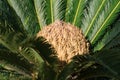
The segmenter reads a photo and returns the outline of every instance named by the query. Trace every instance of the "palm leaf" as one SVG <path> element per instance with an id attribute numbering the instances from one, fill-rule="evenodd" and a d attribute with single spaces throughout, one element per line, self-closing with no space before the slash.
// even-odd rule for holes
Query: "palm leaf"
<path id="1" fill-rule="evenodd" d="M 112 43 L 114 43 L 114 46 L 115 45 L 119 43 L 120 42 L 114 39 L 120 34 L 120 29 L 119 24 L 120 26 L 120 21 L 118 20 L 113 26 L 113 28 L 109 29 L 108 30 L 105 34 L 101 41 L 99 41 L 99 43 L 94 47 L 94 51 L 104 49 L 104 47 L 108 48 L 109 49 L 111 47 L 108 47 L 108 45 L 111 46 L 112 48 L 113 44 Z M 114 40 L 116 42 L 112 42 Z M 109 45 L 111 43 L 112 45 Z M 119 40 L 119 39 L 118 38 L 118 40 Z"/>
<path id="2" fill-rule="evenodd" d="M 41 53 L 39 53 L 42 57 L 47 63 L 48 65 L 49 63 L 49 66 L 53 67 L 56 71 L 56 67 L 55 67 L 59 62 L 59 60 L 57 56 L 56 57 L 56 52 L 54 48 L 53 49 L 52 45 L 47 42 L 46 39 L 42 38 L 44 37 L 39 37 L 39 38 L 35 40 L 32 42 L 35 47 L 35 49 L 36 49 Z"/>
<path id="3" fill-rule="evenodd" d="M 50 64 L 46 64 L 48 63 L 44 60 L 43 59 L 39 54 L 40 53 L 36 52 L 33 48 L 27 47 L 29 48 L 23 48 L 23 51 L 22 49 L 20 53 L 31 63 L 35 65 L 36 66 L 32 69 L 34 70 L 33 73 L 33 77 L 36 78 L 44 80 L 49 80 L 47 79 L 54 80 L 56 75 L 55 71 L 51 68 L 52 67 L 48 65 Z M 47 73 L 46 71 L 47 69 Z"/>
<path id="4" fill-rule="evenodd" d="M 53 10 L 54 14 L 54 19 L 57 20 L 64 20 L 65 14 L 66 1 L 67 0 L 55 0 L 54 7 L 54 12 Z"/>
<path id="5" fill-rule="evenodd" d="M 104 47 L 104 49 L 116 48 L 120 48 L 120 40 L 119 42 L 120 38 L 120 34 L 118 34 L 115 38 Z"/>
<path id="6" fill-rule="evenodd" d="M 93 65 L 95 62 L 91 57 L 92 56 L 86 55 L 84 55 L 80 56 L 82 55 L 78 56 L 78 55 L 73 58 L 73 62 L 72 60 L 69 64 L 67 64 L 60 74 L 58 76 L 58 80 L 73 80 L 71 79 L 75 80 L 77 79 L 73 79 L 73 75 L 75 75 L 75 77 L 78 76 L 73 73 L 76 73 L 76 70 L 77 72 L 79 68 L 79 71 L 83 71 L 82 70 L 87 68 Z M 81 74 L 83 73 L 78 73 Z M 82 77 L 81 76 L 81 78 L 82 78 Z"/>
<path id="7" fill-rule="evenodd" d="M 15 71 L 20 74 L 27 76 L 25 77 L 30 77 L 31 76 L 31 72 L 32 72 L 30 69 L 30 67 L 32 67 L 32 65 L 30 65 L 28 61 L 27 61 L 23 58 L 21 58 L 23 57 L 15 53 L 10 52 L 9 50 L 3 49 L 1 50 L 0 48 L 0 66 L 1 66 L 6 69 L 8 70 Z"/>
<path id="8" fill-rule="evenodd" d="M 33 48 L 27 47 L 29 48 L 23 48 L 20 50 L 20 54 L 24 56 L 24 58 L 25 58 L 31 63 L 37 65 L 35 66 L 40 66 L 40 64 L 44 63 L 44 61 L 38 53 L 39 52 L 36 52 Z"/>
<path id="9" fill-rule="evenodd" d="M 39 23 L 41 29 L 42 27 L 47 25 L 48 23 L 47 24 L 47 19 L 46 15 L 47 17 L 46 8 L 46 1 L 44 0 L 34 0 L 35 9 L 36 9 L 37 16 Z"/>
<path id="10" fill-rule="evenodd" d="M 92 0 L 88 3 L 87 8 L 84 12 L 84 18 L 82 20 L 82 25 L 81 26 L 83 31 L 85 35 L 86 36 L 87 36 L 91 28 L 97 19 L 101 11 L 102 9 L 103 11 L 103 7 L 104 7 L 106 2 L 108 1 L 106 0 Z"/>
<path id="11" fill-rule="evenodd" d="M 110 70 L 108 70 L 102 66 L 98 64 L 94 64 L 92 65 L 87 68 L 85 68 L 81 70 L 79 66 L 79 68 L 77 68 L 75 72 L 71 74 L 71 77 L 67 80 L 72 80 L 70 79 L 77 80 L 86 80 L 84 79 L 90 80 L 88 79 L 92 80 L 96 80 L 94 79 L 100 80 L 107 78 L 106 80 L 107 80 L 116 76 L 111 75 L 113 74 L 108 71 Z M 102 79 L 100 79 L 100 78 L 101 78 Z"/>
<path id="12" fill-rule="evenodd" d="M 98 40 L 102 34 L 103 34 L 105 30 L 108 26 L 109 25 L 115 20 L 118 14 L 117 13 L 119 12 L 120 6 L 120 1 L 119 0 L 113 1 L 115 0 L 109 0 L 103 11 L 102 11 L 100 15 L 99 13 L 99 18 L 93 27 L 92 31 L 93 31 L 89 36 L 90 41 L 93 45 L 96 41 L 97 40 Z"/>
<path id="13" fill-rule="evenodd" d="M 93 55 L 92 56 L 88 55 L 76 56 L 72 62 L 66 66 L 58 77 L 58 80 L 72 80 L 72 79 L 74 80 L 87 79 L 96 77 L 100 78 L 98 77 L 114 78 L 117 80 L 119 80 L 120 79 L 119 75 L 120 77 L 120 64 L 119 66 L 120 62 L 119 63 L 120 56 L 119 58 L 120 54 L 120 49 L 113 49 L 109 50 L 104 50 L 97 52 Z"/>
<path id="14" fill-rule="evenodd" d="M 39 72 L 38 79 L 41 80 L 56 80 L 56 77 L 57 73 L 52 69 L 54 68 L 52 68 L 48 65 L 47 64 L 43 64 L 42 66 L 41 64 L 41 68 Z"/>
<path id="15" fill-rule="evenodd" d="M 33 78 L 36 78 L 34 79 L 38 78 L 38 74 L 39 72 L 41 76 L 43 72 L 42 70 L 45 63 L 41 56 L 37 53 L 39 52 L 37 52 L 32 48 L 28 47 L 26 48 L 22 48 L 20 52 L 21 55 L 24 56 L 25 59 L 30 62 L 30 63 L 35 65 L 33 69 L 34 70 L 32 74 Z M 43 75 L 44 75 L 44 74 L 43 73 Z"/>
<path id="16" fill-rule="evenodd" d="M 94 55 L 94 57 L 97 63 L 101 65 L 110 71 L 111 74 L 112 72 L 113 77 L 118 78 L 116 79 L 120 79 L 120 64 L 119 66 L 120 62 L 119 59 L 120 61 L 120 49 L 107 49 L 109 50 L 104 50 L 100 51 Z M 111 76 L 111 75 L 110 74 L 110 76 Z"/>
<path id="17" fill-rule="evenodd" d="M 8 24 L 12 26 L 12 27 L 16 32 L 20 31 L 18 32 L 24 32 L 24 28 L 21 21 L 15 12 L 9 5 L 6 0 L 2 0 L 1 3 L 0 11 L 1 11 L 0 19 L 1 25 L 3 21 L 4 23 L 7 22 L 6 25 L 8 22 Z M 12 15 L 11 16 L 11 14 L 12 14 Z"/>
<path id="18" fill-rule="evenodd" d="M 31 80 L 31 78 L 26 77 L 23 75 L 17 73 L 13 71 L 9 71 L 4 69 L 0 69 L 0 79 L 3 80 L 11 80 L 9 79 L 16 80 Z"/>
<path id="19" fill-rule="evenodd" d="M 35 6 L 36 11 L 39 22 L 40 26 L 41 24 L 41 29 L 44 25 L 45 26 L 55 21 L 56 20 L 60 20 L 64 19 L 65 10 L 64 9 L 65 5 L 65 1 L 63 0 L 45 0 L 47 1 L 43 0 L 34 0 Z"/>
<path id="20" fill-rule="evenodd" d="M 66 20 L 65 21 L 72 23 L 74 25 L 79 27 L 80 25 L 80 24 L 82 17 L 83 11 L 85 7 L 85 2 L 86 4 L 87 0 L 67 0 L 67 5 L 66 3 L 67 7 L 66 8 L 66 12 L 65 16 Z M 72 7 L 71 8 L 71 6 L 72 6 Z"/>
<path id="21" fill-rule="evenodd" d="M 23 1 L 17 0 L 8 0 L 9 3 L 13 8 L 17 14 L 20 18 L 24 26 L 25 30 L 27 30 L 30 36 L 31 35 L 32 35 L 36 33 L 37 31 L 38 33 L 39 27 L 39 26 L 35 12 L 34 7 L 34 5 L 32 1 L 30 0 L 21 0 Z"/>
<path id="22" fill-rule="evenodd" d="M 21 33 L 17 33 L 12 30 L 11 27 L 7 27 L 7 29 L 6 29 L 2 27 L 0 27 L 0 34 L 1 32 L 0 38 L 0 42 L 3 46 L 7 48 L 13 52 L 18 52 L 20 47 L 21 45 L 22 47 L 22 43 L 26 38 L 26 36 Z"/>

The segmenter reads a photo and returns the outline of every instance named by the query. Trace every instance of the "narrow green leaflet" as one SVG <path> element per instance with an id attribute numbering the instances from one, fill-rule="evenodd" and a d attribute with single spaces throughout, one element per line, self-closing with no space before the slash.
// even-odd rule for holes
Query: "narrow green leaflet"
<path id="1" fill-rule="evenodd" d="M 4 26 L 8 25 L 8 26 L 12 26 L 12 27 L 16 33 L 17 32 L 19 31 L 20 32 L 24 32 L 25 31 L 21 21 L 20 19 L 15 12 L 9 5 L 6 0 L 2 0 L 1 3 L 0 7 L 1 5 L 0 10 L 0 26 L 3 26 L 4 23 Z M 11 16 L 11 14 L 12 14 L 12 15 Z M 7 25 L 5 25 L 5 24 L 6 24 Z"/>
<path id="2" fill-rule="evenodd" d="M 103 80 L 105 78 L 109 78 L 107 79 L 114 78 L 116 77 L 108 70 L 101 65 L 95 64 L 93 65 L 92 65 L 88 68 L 81 71 L 79 71 L 79 68 L 76 72 L 77 75 L 75 76 L 76 78 L 76 80 L 83 80 L 93 78 L 91 79 Z"/>
<path id="3" fill-rule="evenodd" d="M 112 41 L 114 40 L 116 43 L 116 45 L 118 41 L 119 43 L 119 39 L 117 40 L 114 39 L 120 34 L 120 21 L 119 20 L 114 24 L 112 29 L 108 29 L 108 30 L 104 36 L 101 41 L 100 40 L 96 46 L 95 44 L 94 51 L 104 49 L 104 47 L 106 47 L 111 48 L 107 46 L 111 43 L 114 43 Z M 115 46 L 115 43 L 114 44 Z M 112 45 L 111 46 L 112 48 Z"/>
<path id="4" fill-rule="evenodd" d="M 72 23 L 74 25 L 79 27 L 82 19 L 83 12 L 85 7 L 85 2 L 86 4 L 87 0 L 67 0 L 67 2 L 66 6 L 67 4 L 65 18 L 66 20 L 65 21 Z"/>
<path id="5" fill-rule="evenodd" d="M 54 14 L 54 19 L 57 20 L 64 20 L 65 16 L 65 10 L 66 4 L 66 0 L 55 0 L 54 7 L 54 12 L 53 10 Z"/>
<path id="6" fill-rule="evenodd" d="M 32 42 L 35 47 L 35 49 L 37 49 L 40 53 L 40 54 L 49 65 L 54 66 L 54 63 L 55 65 L 58 60 L 57 56 L 55 55 L 56 53 L 55 49 L 53 48 L 51 44 L 48 43 L 50 42 L 48 42 L 42 37 L 41 37 L 37 39 Z"/>
<path id="7" fill-rule="evenodd" d="M 116 77 L 114 78 L 120 79 L 120 49 L 106 49 L 108 50 L 103 50 L 98 52 L 94 54 L 94 57 L 97 63 L 98 63 L 109 70 L 113 75 L 114 76 Z"/>
<path id="8" fill-rule="evenodd" d="M 29 48 L 23 48 L 20 53 L 22 54 L 20 55 L 23 55 L 30 63 L 35 65 L 36 66 L 32 69 L 34 69 L 33 74 L 35 77 L 35 78 L 39 78 L 40 76 L 40 79 L 45 80 L 49 80 L 47 79 L 54 80 L 55 78 L 55 76 L 56 74 L 52 68 L 48 65 L 46 63 L 43 59 L 38 52 L 36 52 L 33 48 L 27 47 Z M 47 69 L 47 73 L 46 71 Z"/>
<path id="9" fill-rule="evenodd" d="M 120 45 L 119 47 L 120 43 L 120 34 L 117 35 L 117 36 L 106 45 L 105 45 L 104 49 L 116 48 L 120 49 Z"/>
<path id="10" fill-rule="evenodd" d="M 73 1 L 75 0 L 65 0 L 67 1 L 66 4 L 66 9 L 65 16 L 65 20 L 66 22 L 70 22 L 70 18 L 71 16 L 70 15 L 72 11 Z"/>
<path id="11" fill-rule="evenodd" d="M 23 43 L 22 43 L 26 38 L 27 36 L 24 34 L 19 32 L 15 32 L 11 26 L 12 25 L 9 25 L 6 21 L 5 25 L 4 23 L 1 23 L 0 28 L 0 44 L 1 44 L 5 47 L 9 49 L 10 51 L 14 52 L 18 52 L 19 51 L 19 47 L 22 46 Z"/>
<path id="12" fill-rule="evenodd" d="M 95 61 L 93 61 L 93 59 L 91 58 L 91 56 L 88 55 L 81 55 L 79 56 L 78 55 L 73 58 L 73 61 L 72 61 L 64 67 L 60 74 L 58 75 L 58 79 L 57 80 L 72 80 L 73 79 L 73 74 L 76 77 L 76 76 L 79 76 L 76 74 L 76 71 L 81 71 L 90 67 L 90 66 L 93 65 Z M 82 73 L 79 73 L 79 74 L 82 74 Z M 77 80 L 76 78 L 75 80 Z M 88 76 L 86 75 L 86 76 Z M 76 75 L 75 74 L 76 74 Z M 82 78 L 82 77 L 81 77 Z"/>
<path id="13" fill-rule="evenodd" d="M 9 3 L 13 8 L 17 14 L 20 18 L 23 24 L 25 29 L 28 31 L 29 35 L 33 35 L 37 32 L 39 31 L 39 26 L 35 11 L 33 2 L 31 1 L 33 0 L 7 0 Z"/>
<path id="14" fill-rule="evenodd" d="M 29 48 L 25 48 L 21 49 L 20 54 L 24 56 L 24 58 L 25 58 L 31 63 L 35 64 L 36 66 L 40 66 L 43 62 L 44 64 L 44 61 L 38 53 L 39 52 L 36 52 L 33 48 L 27 47 Z"/>
<path id="15" fill-rule="evenodd" d="M 84 18 L 82 20 L 82 25 L 81 26 L 83 31 L 85 35 L 86 36 L 87 36 L 93 25 L 97 19 L 99 15 L 101 10 L 103 10 L 103 7 L 107 4 L 104 4 L 108 1 L 106 0 L 91 0 L 87 6 L 87 9 L 85 10 L 83 16 L 84 14 Z"/>
<path id="16" fill-rule="evenodd" d="M 32 48 L 28 47 L 26 48 L 21 48 L 20 54 L 28 61 L 32 64 L 34 64 L 35 65 L 33 69 L 34 70 L 32 74 L 33 77 L 35 78 L 39 77 L 38 76 L 39 71 L 41 73 L 43 72 L 41 71 L 45 63 L 41 56 L 38 54 L 39 53 Z"/>
<path id="17" fill-rule="evenodd" d="M 46 1 L 44 0 L 34 0 L 34 3 L 36 11 L 37 16 L 39 23 L 41 29 L 42 27 L 47 25 L 47 18 L 46 5 Z"/>
<path id="18" fill-rule="evenodd" d="M 89 35 L 89 39 L 92 44 L 94 44 L 100 37 L 104 32 L 107 27 L 109 27 L 110 23 L 111 25 L 112 23 L 116 18 L 118 15 L 119 10 L 120 12 L 120 1 L 118 0 L 109 0 L 109 1 L 104 8 L 104 9 L 99 16 L 99 17 L 92 30 L 91 35 Z"/>
<path id="19" fill-rule="evenodd" d="M 21 58 L 23 57 L 15 53 L 10 52 L 9 50 L 1 49 L 0 50 L 0 66 L 6 69 L 11 71 L 15 71 L 20 74 L 27 76 L 25 77 L 30 77 L 31 75 L 32 70 L 31 72 L 30 67 L 31 66 L 32 67 L 30 64 L 29 66 L 29 62 L 28 62 L 23 58 Z"/>
<path id="20" fill-rule="evenodd" d="M 64 10 L 65 6 L 65 0 L 34 0 L 35 7 L 37 15 L 38 21 L 39 19 L 39 23 L 41 27 L 41 28 L 49 24 L 54 22 L 56 20 L 63 20 L 64 18 L 65 12 L 65 8 Z"/>
<path id="21" fill-rule="evenodd" d="M 31 78 L 25 76 L 17 73 L 13 71 L 9 71 L 4 69 L 0 69 L 0 80 L 10 80 L 8 79 L 15 80 L 31 80 Z"/>

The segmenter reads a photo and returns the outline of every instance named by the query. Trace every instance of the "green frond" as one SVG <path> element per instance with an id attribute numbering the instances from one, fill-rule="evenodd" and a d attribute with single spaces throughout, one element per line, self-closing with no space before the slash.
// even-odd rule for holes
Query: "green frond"
<path id="1" fill-rule="evenodd" d="M 0 80 L 11 80 L 9 79 L 16 80 L 31 80 L 31 78 L 29 78 L 23 75 L 17 73 L 13 71 L 9 71 L 4 69 L 0 69 Z"/>
<path id="2" fill-rule="evenodd" d="M 35 46 L 35 50 L 36 49 L 41 53 L 39 53 L 43 58 L 50 66 L 54 66 L 58 60 L 57 56 L 55 55 L 56 51 L 55 50 L 52 46 L 53 45 L 51 45 L 42 37 L 39 38 L 35 40 L 34 39 L 33 45 Z"/>
<path id="3" fill-rule="evenodd" d="M 38 52 L 36 52 L 33 48 L 27 47 L 29 48 L 22 48 L 20 52 L 21 55 L 25 57 L 23 58 L 25 58 L 31 63 L 37 65 L 35 66 L 40 66 L 43 62 L 44 64 L 44 61 L 40 55 L 39 56 Z"/>
<path id="4" fill-rule="evenodd" d="M 83 16 L 84 14 L 84 18 L 82 19 L 82 23 L 81 27 L 83 31 L 83 32 L 85 35 L 86 37 L 97 19 L 100 13 L 103 9 L 103 7 L 107 4 L 104 4 L 108 1 L 106 0 L 92 0 L 88 3 L 87 7 L 86 11 L 85 9 Z"/>
<path id="5" fill-rule="evenodd" d="M 33 69 L 34 69 L 33 73 L 35 76 L 35 78 L 38 78 L 39 80 L 39 78 L 43 80 L 49 80 L 47 79 L 54 80 L 56 75 L 56 74 L 52 66 L 48 64 L 46 60 L 42 60 L 45 58 L 43 56 L 41 57 L 42 54 L 45 54 L 43 53 L 40 52 L 40 53 L 36 51 L 32 48 L 28 47 L 29 48 L 23 48 L 20 53 L 20 54 L 24 56 L 24 58 L 28 60 L 30 63 L 35 65 Z M 47 73 L 46 71 L 47 69 Z"/>
<path id="6" fill-rule="evenodd" d="M 41 13 L 38 13 L 42 15 L 44 13 L 45 18 L 47 25 L 54 22 L 55 18 L 54 20 L 54 5 L 56 4 L 53 4 L 57 1 L 55 0 L 43 0 L 39 1 L 39 0 L 38 1 L 41 5 L 41 1 L 43 5 L 44 6 L 40 5 L 42 6 L 41 9 L 39 4 L 38 10 L 40 7 L 41 11 L 43 7 L 44 9 L 45 10 Z M 35 4 L 37 1 L 37 0 L 34 0 Z M 38 7 L 36 6 L 35 6 L 36 8 Z"/>
<path id="7" fill-rule="evenodd" d="M 73 1 L 75 0 L 66 0 L 67 2 L 66 3 L 66 7 L 65 16 L 65 20 L 66 22 L 70 22 L 70 16 L 71 18 L 70 14 L 72 11 L 72 7 L 70 6 L 73 6 Z"/>
<path id="8" fill-rule="evenodd" d="M 36 15 L 33 2 L 30 0 L 7 0 L 12 8 L 14 9 L 16 13 L 20 18 L 22 22 L 22 23 L 24 26 L 25 30 L 27 30 L 29 34 L 29 35 L 33 35 L 37 32 L 39 31 L 39 26 Z"/>
<path id="9" fill-rule="evenodd" d="M 107 69 L 107 71 L 108 69 L 111 74 L 112 72 L 113 77 L 114 77 L 118 79 L 120 79 L 120 49 L 109 49 L 107 50 L 103 50 L 96 53 L 95 53 L 94 57 L 97 63 L 101 65 Z"/>
<path id="10" fill-rule="evenodd" d="M 117 36 L 112 40 L 106 45 L 105 45 L 104 49 L 116 48 L 120 49 L 120 34 L 117 34 L 119 35 L 115 35 Z"/>
<path id="11" fill-rule="evenodd" d="M 23 41 L 25 40 L 27 36 L 23 35 L 25 34 L 19 33 L 17 32 L 16 34 L 16 32 L 12 30 L 11 25 L 10 27 L 8 26 L 9 27 L 4 26 L 2 27 L 1 25 L 0 30 L 0 44 L 1 44 L 13 52 L 18 52 L 19 50 L 20 45 L 21 46 Z M 9 25 L 8 23 L 7 25 Z"/>
<path id="12" fill-rule="evenodd" d="M 15 12 L 9 5 L 6 0 L 2 0 L 1 2 L 0 13 L 1 11 L 0 18 L 0 22 L 1 24 L 0 25 L 3 24 L 4 21 L 4 25 L 7 24 L 12 25 L 12 27 L 16 32 L 21 31 L 19 32 L 24 32 L 23 26 L 19 18 Z M 12 14 L 12 15 L 11 16 L 11 14 Z"/>
<path id="13" fill-rule="evenodd" d="M 71 79 L 75 76 L 76 77 L 77 76 L 76 71 L 79 71 L 77 70 L 81 71 L 88 68 L 94 64 L 95 64 L 95 61 L 90 57 L 92 56 L 86 55 L 79 55 L 81 56 L 78 55 L 74 57 L 73 60 L 74 61 L 72 61 L 68 64 L 67 64 L 60 74 L 58 76 L 58 80 L 73 80 Z M 81 74 L 83 73 L 78 73 Z M 76 78 L 75 80 L 77 80 Z M 73 75 L 74 75 L 74 76 L 73 77 Z M 81 78 L 82 78 L 82 77 L 81 76 Z"/>
<path id="14" fill-rule="evenodd" d="M 67 5 L 66 10 L 65 19 L 66 17 L 65 21 L 69 22 L 76 26 L 80 27 L 80 25 L 82 18 L 83 13 L 85 6 L 85 5 L 87 1 L 88 0 L 67 0 L 67 4 L 65 5 Z M 72 6 L 72 7 L 71 8 L 71 6 Z"/>
<path id="15" fill-rule="evenodd" d="M 9 19 L 5 19 L 6 16 L 5 15 L 1 15 L 4 17 L 0 18 L 0 44 L 1 44 L 5 47 L 12 51 L 13 52 L 18 52 L 20 47 L 25 46 L 30 46 L 31 43 L 29 42 L 27 42 L 29 38 L 26 31 L 21 28 L 21 30 L 17 30 L 15 28 L 13 25 L 13 24 L 10 23 Z M 19 27 L 17 28 L 19 29 Z"/>
<path id="16" fill-rule="evenodd" d="M 3 49 L 1 50 L 0 48 L 0 66 L 1 66 L 6 69 L 11 71 L 15 71 L 20 74 L 27 76 L 25 77 L 30 77 L 31 76 L 31 72 L 33 72 L 29 69 L 33 66 L 31 65 L 30 65 L 28 61 L 27 61 L 21 56 L 15 53 L 10 52 L 9 50 Z"/>
<path id="17" fill-rule="evenodd" d="M 113 1 L 115 0 L 109 0 L 107 4 L 102 11 L 100 15 L 99 13 L 99 17 L 96 23 L 94 24 L 91 34 L 88 36 L 91 43 L 94 44 L 104 32 L 107 27 L 109 27 L 110 23 L 111 25 L 112 23 L 116 18 L 118 15 L 118 13 L 120 9 L 120 1 L 119 0 Z"/>
<path id="18" fill-rule="evenodd" d="M 34 0 L 35 7 L 36 11 L 40 26 L 41 26 L 41 28 L 55 21 L 56 20 L 63 20 L 64 18 L 65 12 L 65 8 L 64 10 L 65 6 L 65 0 L 45 0 L 47 1 L 43 0 Z"/>
<path id="19" fill-rule="evenodd" d="M 65 10 L 66 4 L 66 0 L 55 0 L 54 7 L 54 19 L 57 20 L 64 20 L 65 16 Z"/>
<path id="20" fill-rule="evenodd" d="M 46 1 L 44 0 L 34 0 L 34 3 L 37 16 L 39 22 L 40 28 L 41 30 L 42 27 L 47 25 L 48 23 L 47 24 L 47 19 L 46 15 L 47 17 L 46 6 Z"/>
<path id="21" fill-rule="evenodd" d="M 103 67 L 104 67 L 98 64 L 94 64 L 89 67 L 89 68 L 79 71 L 79 68 L 78 71 L 76 71 L 76 73 L 77 75 L 75 77 L 78 77 L 75 79 L 80 80 L 83 79 L 84 80 L 84 79 L 93 79 L 93 80 L 96 79 L 96 80 L 102 80 L 106 78 L 106 80 L 113 78 L 113 77 L 116 77 L 112 75 L 112 73 L 108 71 L 110 71 Z M 74 76 L 73 77 L 74 77 Z"/>
<path id="22" fill-rule="evenodd" d="M 102 38 L 103 39 L 98 42 L 98 44 L 94 46 L 94 51 L 101 50 L 101 49 L 104 49 L 105 47 L 109 49 L 110 47 L 108 47 L 109 46 L 113 47 L 113 46 L 117 44 L 120 43 L 118 38 L 118 40 L 115 40 L 115 38 L 120 34 L 120 27 L 119 26 L 120 26 L 120 21 L 119 20 L 113 25 L 113 28 L 110 29 L 108 29 L 108 31 L 105 33 L 104 37 Z M 112 42 L 112 41 L 115 41 L 115 42 Z M 112 45 L 109 45 L 109 44 L 112 44 Z M 112 44 L 112 43 L 114 43 Z M 113 44 L 115 44 L 113 45 Z"/>
<path id="23" fill-rule="evenodd" d="M 120 69 L 119 71 L 120 65 L 119 66 L 120 62 L 119 61 L 120 57 L 120 53 L 119 55 L 120 49 L 111 49 L 109 50 L 104 50 L 97 52 L 93 55 L 89 56 L 91 55 L 86 55 L 78 56 L 74 57 L 73 61 L 67 65 L 59 75 L 58 78 L 58 80 L 70 80 L 74 78 L 75 80 L 79 80 L 84 79 L 94 78 L 97 77 L 95 78 L 103 77 L 110 78 L 114 78 L 118 80 L 120 79 Z"/>
<path id="24" fill-rule="evenodd" d="M 35 79 L 38 78 L 38 74 L 39 72 L 41 76 L 43 72 L 44 73 L 42 70 L 44 65 L 45 65 L 45 62 L 39 54 L 39 53 L 32 48 L 28 47 L 24 48 L 22 48 L 20 52 L 20 53 L 26 60 L 30 62 L 30 63 L 35 65 L 33 69 L 34 70 L 32 74 L 32 75 Z M 44 74 L 43 73 L 43 75 L 44 75 Z"/>
<path id="25" fill-rule="evenodd" d="M 57 74 L 53 69 L 53 67 L 52 69 L 49 65 L 45 64 L 42 64 L 44 65 L 41 65 L 40 71 L 38 77 L 39 80 L 56 80 L 56 76 Z"/>

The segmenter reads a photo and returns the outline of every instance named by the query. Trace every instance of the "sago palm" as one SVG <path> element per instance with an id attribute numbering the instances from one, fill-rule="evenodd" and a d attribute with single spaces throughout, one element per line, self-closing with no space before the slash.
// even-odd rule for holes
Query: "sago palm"
<path id="1" fill-rule="evenodd" d="M 0 79 L 3 80 L 92 80 L 119 80 L 120 78 L 120 20 L 119 16 L 120 10 L 120 0 L 0 0 Z"/>

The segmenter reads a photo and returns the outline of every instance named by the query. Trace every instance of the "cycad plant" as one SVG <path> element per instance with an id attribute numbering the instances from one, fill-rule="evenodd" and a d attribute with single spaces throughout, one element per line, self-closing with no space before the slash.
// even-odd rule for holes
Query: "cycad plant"
<path id="1" fill-rule="evenodd" d="M 95 80 L 120 80 L 120 20 L 119 16 L 120 10 L 120 0 L 0 0 L 0 79 L 3 80 Z"/>

